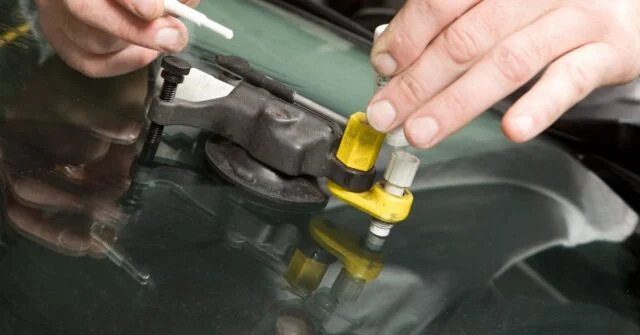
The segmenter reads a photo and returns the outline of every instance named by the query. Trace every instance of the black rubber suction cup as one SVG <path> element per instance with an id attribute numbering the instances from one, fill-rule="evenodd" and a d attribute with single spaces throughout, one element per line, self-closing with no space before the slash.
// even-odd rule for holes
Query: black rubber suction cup
<path id="1" fill-rule="evenodd" d="M 310 177 L 292 177 L 281 174 L 255 160 L 242 148 L 230 141 L 218 136 L 208 139 L 205 148 L 206 156 L 212 168 L 226 180 L 250 193 L 272 202 L 284 205 L 307 205 L 319 209 L 324 208 L 328 200 L 328 196 L 320 187 L 316 178 Z"/>

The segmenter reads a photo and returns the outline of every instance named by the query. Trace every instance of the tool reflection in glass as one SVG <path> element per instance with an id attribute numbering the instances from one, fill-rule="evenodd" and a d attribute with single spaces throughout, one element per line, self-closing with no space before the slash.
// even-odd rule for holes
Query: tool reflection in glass
<path id="1" fill-rule="evenodd" d="M 316 216 L 309 225 L 309 235 L 320 247 L 341 260 L 344 268 L 333 285 L 331 290 L 332 296 L 340 300 L 352 301 L 357 299 L 365 283 L 377 278 L 383 268 L 383 258 L 379 252 L 367 249 L 362 243 L 362 239 L 350 232 L 320 218 Z M 298 249 L 294 253 L 284 278 L 296 288 L 308 294 L 316 290 L 325 275 L 331 260 L 324 261 L 316 256 L 318 252 Z"/>
<path id="2" fill-rule="evenodd" d="M 114 228 L 107 225 L 95 222 L 91 228 L 91 235 L 92 239 L 102 250 L 107 257 L 116 265 L 124 270 L 133 277 L 136 281 L 142 285 L 147 285 L 150 280 L 150 274 L 135 263 L 133 259 L 124 252 L 118 249 L 116 245 L 108 241 L 108 239 L 103 235 L 108 234 L 112 235 L 115 234 Z"/>

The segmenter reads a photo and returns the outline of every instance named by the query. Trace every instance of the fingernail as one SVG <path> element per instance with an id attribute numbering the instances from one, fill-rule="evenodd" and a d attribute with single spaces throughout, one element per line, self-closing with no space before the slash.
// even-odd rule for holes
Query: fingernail
<path id="1" fill-rule="evenodd" d="M 177 52 L 181 50 L 186 44 L 186 40 L 181 32 L 176 29 L 172 28 L 164 28 L 157 33 L 155 41 L 158 47 L 168 52 Z"/>
<path id="2" fill-rule="evenodd" d="M 532 117 L 528 115 L 521 115 L 516 117 L 513 121 L 516 127 L 522 136 L 527 137 L 531 132 L 533 128 L 534 121 Z"/>
<path id="3" fill-rule="evenodd" d="M 150 19 L 157 15 L 158 5 L 158 0 L 134 0 L 133 3 L 134 8 L 138 15 L 144 18 Z"/>
<path id="4" fill-rule="evenodd" d="M 430 145 L 433 141 L 437 135 L 440 129 L 437 121 L 432 117 L 426 116 L 428 117 L 421 117 L 408 122 L 407 129 L 408 127 L 408 134 L 410 138 L 416 146 L 421 147 L 426 147 Z"/>
<path id="5" fill-rule="evenodd" d="M 58 238 L 58 246 L 69 250 L 76 251 L 84 250 L 85 246 L 83 239 L 77 236 L 70 231 L 64 230 L 66 231 L 61 232 Z"/>
<path id="6" fill-rule="evenodd" d="M 397 69 L 397 63 L 391 55 L 387 53 L 383 53 L 378 55 L 374 58 L 374 66 L 381 74 L 389 76 L 395 73 Z"/>
<path id="7" fill-rule="evenodd" d="M 130 128 L 129 139 L 132 140 L 136 139 L 140 134 L 141 128 L 141 127 L 140 123 L 135 122 L 137 123 L 132 124 Z"/>
<path id="8" fill-rule="evenodd" d="M 388 131 L 395 119 L 397 114 L 394 107 L 390 102 L 386 100 L 376 102 L 367 108 L 367 117 L 369 122 L 372 127 L 381 132 L 385 132 Z"/>

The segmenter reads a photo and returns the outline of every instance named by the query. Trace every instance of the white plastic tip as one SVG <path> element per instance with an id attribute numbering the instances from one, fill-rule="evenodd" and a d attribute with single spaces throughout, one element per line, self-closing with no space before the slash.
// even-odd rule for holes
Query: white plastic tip
<path id="1" fill-rule="evenodd" d="M 378 39 L 386 29 L 388 26 L 388 24 L 384 24 L 377 27 L 374 32 L 374 41 Z"/>
<path id="2" fill-rule="evenodd" d="M 203 25 L 213 31 L 221 35 L 227 39 L 232 39 L 234 36 L 234 32 L 230 29 L 216 22 L 209 19 L 207 19 L 207 20 L 203 22 Z"/>
<path id="3" fill-rule="evenodd" d="M 398 127 L 400 128 L 395 129 L 387 134 L 386 140 L 388 145 L 389 145 L 396 148 L 406 147 L 410 145 L 405 135 L 403 127 Z"/>
<path id="4" fill-rule="evenodd" d="M 232 30 L 210 19 L 204 14 L 176 0 L 164 0 L 164 4 L 165 12 L 185 19 L 199 26 L 204 26 L 212 31 L 221 35 L 228 39 L 232 39 L 234 35 Z"/>
<path id="5" fill-rule="evenodd" d="M 420 161 L 418 157 L 405 151 L 396 151 L 392 152 L 390 161 L 385 171 L 385 175 L 384 179 L 389 183 L 400 188 L 408 188 L 412 185 L 420 165 Z"/>

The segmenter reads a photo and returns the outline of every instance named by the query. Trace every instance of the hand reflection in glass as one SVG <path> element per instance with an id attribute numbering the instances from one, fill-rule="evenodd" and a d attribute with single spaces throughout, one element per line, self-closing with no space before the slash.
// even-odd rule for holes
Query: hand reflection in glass
<path id="1" fill-rule="evenodd" d="M 136 152 L 135 143 L 140 134 L 144 117 L 144 105 L 148 87 L 146 71 L 142 70 L 119 77 L 98 80 L 86 78 L 57 59 L 52 59 L 25 87 L 19 96 L 5 109 L 3 120 L 0 124 L 0 175 L 6 190 L 6 217 L 19 234 L 58 252 L 74 256 L 102 256 L 105 250 L 91 238 L 91 225 L 97 222 L 109 224 L 124 219 L 115 201 L 125 193 L 129 184 L 129 169 Z M 102 232 L 113 242 L 116 238 L 116 229 Z"/>

